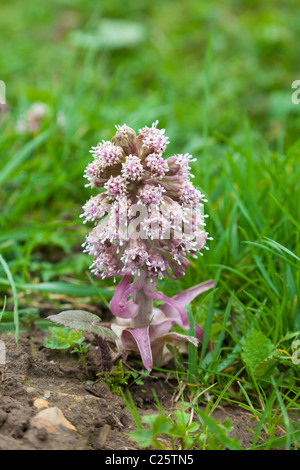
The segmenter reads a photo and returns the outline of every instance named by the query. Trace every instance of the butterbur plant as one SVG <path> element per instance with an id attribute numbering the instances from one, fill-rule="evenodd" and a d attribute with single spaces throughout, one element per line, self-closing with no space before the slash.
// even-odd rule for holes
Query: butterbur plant
<path id="1" fill-rule="evenodd" d="M 157 289 L 157 280 L 166 276 L 175 280 L 184 275 L 189 263 L 187 256 L 195 256 L 205 248 L 208 235 L 205 229 L 205 217 L 203 210 L 204 195 L 191 183 L 190 163 L 194 159 L 188 154 L 178 154 L 165 159 L 163 155 L 169 142 L 164 129 L 159 129 L 157 120 L 152 126 L 140 129 L 138 134 L 127 125 L 117 126 L 117 131 L 111 141 L 103 141 L 91 150 L 93 161 L 86 167 L 85 176 L 88 180 L 87 187 L 101 188 L 102 192 L 88 200 L 84 206 L 82 216 L 86 222 L 94 222 L 95 226 L 84 242 L 84 250 L 93 257 L 92 272 L 103 279 L 107 277 L 121 278 L 110 304 L 110 309 L 115 318 L 111 328 L 118 335 L 117 344 L 125 361 L 128 353 L 139 352 L 146 369 L 151 370 L 154 362 L 160 364 L 167 359 L 164 348 L 165 343 L 189 341 L 196 345 L 202 340 L 203 330 L 196 324 L 196 338 L 173 332 L 172 328 L 176 323 L 188 331 L 189 323 L 185 308 L 196 296 L 213 287 L 213 281 L 207 281 L 169 298 Z M 164 302 L 159 308 L 153 306 L 155 300 Z"/>
<path id="2" fill-rule="evenodd" d="M 208 281 L 193 287 L 170 298 L 157 289 L 157 280 L 166 277 L 176 280 L 183 276 L 189 264 L 187 256 L 196 257 L 205 247 L 209 237 L 205 229 L 205 216 L 203 210 L 204 195 L 191 183 L 190 163 L 195 160 L 188 154 L 180 154 L 165 158 L 163 156 L 169 142 L 164 129 L 159 129 L 157 120 L 152 126 L 140 129 L 138 134 L 126 125 L 116 126 L 117 130 L 111 141 L 103 141 L 91 149 L 93 159 L 86 169 L 87 186 L 102 190 L 97 195 L 90 198 L 83 207 L 84 222 L 94 222 L 95 226 L 86 238 L 83 250 L 93 257 L 91 269 L 94 274 L 102 279 L 110 277 L 121 278 L 110 304 L 110 309 L 115 318 L 111 326 L 117 337 L 117 345 L 125 360 L 130 353 L 139 353 L 146 369 L 151 371 L 154 364 L 163 364 L 170 358 L 169 351 L 163 346 L 188 341 L 197 346 L 203 335 L 203 330 L 196 324 L 196 337 L 185 335 L 172 331 L 172 327 L 177 324 L 188 331 L 189 323 L 186 308 L 195 297 L 213 287 L 213 281 Z M 154 306 L 154 301 L 162 302 L 159 308 Z"/>

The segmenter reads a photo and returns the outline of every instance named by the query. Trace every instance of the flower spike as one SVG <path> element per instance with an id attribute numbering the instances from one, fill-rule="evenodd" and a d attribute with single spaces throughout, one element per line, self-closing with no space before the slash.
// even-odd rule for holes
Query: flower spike
<path id="1" fill-rule="evenodd" d="M 184 275 L 189 264 L 188 256 L 195 256 L 204 249 L 209 238 L 205 228 L 205 216 L 203 212 L 204 195 L 192 184 L 191 163 L 196 161 L 187 153 L 164 158 L 169 139 L 155 121 L 150 128 L 146 126 L 140 129 L 138 134 L 125 124 L 116 127 L 117 131 L 111 141 L 102 141 L 90 150 L 94 160 L 88 164 L 84 174 L 92 188 L 102 188 L 103 192 L 90 198 L 83 207 L 84 223 L 93 222 L 95 226 L 86 238 L 83 249 L 93 257 L 91 269 L 94 274 L 102 278 L 111 277 L 122 277 L 111 300 L 110 309 L 115 318 L 112 327 L 118 337 L 117 344 L 125 359 L 129 353 L 139 353 L 146 368 L 151 371 L 153 363 L 165 362 L 166 358 L 164 347 L 166 343 L 189 341 L 196 345 L 203 336 L 203 330 L 196 324 L 196 338 L 176 333 L 170 329 L 177 324 L 186 330 L 190 329 L 185 307 L 197 296 L 213 287 L 213 281 L 208 281 L 169 298 L 157 289 L 157 280 L 166 277 L 177 279 Z M 154 301 L 164 302 L 158 309 L 154 305 Z"/>

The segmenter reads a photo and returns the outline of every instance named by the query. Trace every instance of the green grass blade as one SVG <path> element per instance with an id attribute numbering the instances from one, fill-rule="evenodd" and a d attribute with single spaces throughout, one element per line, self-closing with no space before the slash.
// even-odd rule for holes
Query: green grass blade
<path id="1" fill-rule="evenodd" d="M 282 206 L 273 194 L 270 194 L 271 197 L 275 203 L 288 218 L 296 227 L 299 231 L 300 229 L 300 225 L 296 219 Z"/>
<path id="2" fill-rule="evenodd" d="M 127 398 L 121 388 L 120 391 L 120 392 L 125 404 L 130 412 L 133 418 L 138 429 L 142 429 L 142 424 L 135 404 L 132 397 L 131 393 L 128 391 L 127 390 L 128 400 Z"/>
<path id="3" fill-rule="evenodd" d="M 283 447 L 283 446 L 287 447 L 288 443 L 292 440 L 295 442 L 300 442 L 300 430 L 298 430 L 291 433 L 290 433 L 289 437 L 285 436 L 279 437 L 271 440 L 265 443 L 258 445 L 245 450 L 265 450 L 274 448 Z"/>
<path id="4" fill-rule="evenodd" d="M 224 313 L 223 323 L 222 325 L 222 329 L 219 335 L 218 341 L 215 347 L 214 355 L 215 359 L 218 359 L 220 354 L 221 347 L 224 339 L 225 334 L 225 330 L 226 324 L 230 314 L 232 304 L 233 296 L 231 295 L 227 304 L 226 309 Z"/>

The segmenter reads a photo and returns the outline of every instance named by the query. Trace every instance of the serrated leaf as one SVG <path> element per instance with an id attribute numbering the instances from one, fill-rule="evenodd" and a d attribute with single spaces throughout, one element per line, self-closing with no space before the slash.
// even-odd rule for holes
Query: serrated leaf
<path id="1" fill-rule="evenodd" d="M 241 355 L 245 365 L 249 367 L 253 372 L 253 373 L 259 377 L 263 376 L 270 368 L 274 361 L 273 357 L 276 351 L 276 349 L 272 342 L 261 332 L 254 329 L 253 328 L 246 338 Z"/>
<path id="2" fill-rule="evenodd" d="M 86 311 L 80 310 L 71 310 L 69 311 L 64 311 L 56 315 L 51 315 L 46 318 L 52 322 L 57 323 L 75 330 L 90 332 L 100 336 L 104 338 L 108 338 L 115 339 L 117 336 L 113 331 L 108 328 L 99 325 L 100 320 L 98 316 Z"/>
<path id="3" fill-rule="evenodd" d="M 131 439 L 137 441 L 140 447 L 149 447 L 152 443 L 152 436 L 153 438 L 152 431 L 149 429 L 138 429 L 136 430 L 131 432 L 130 435 Z"/>
<path id="4" fill-rule="evenodd" d="M 263 361 L 255 367 L 253 371 L 255 376 L 260 377 L 262 377 L 270 370 L 274 363 L 274 358 L 267 358 L 267 359 Z"/>

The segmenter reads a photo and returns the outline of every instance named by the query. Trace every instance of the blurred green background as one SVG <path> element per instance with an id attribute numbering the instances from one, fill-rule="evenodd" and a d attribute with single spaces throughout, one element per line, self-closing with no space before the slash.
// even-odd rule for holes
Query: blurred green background
<path id="1" fill-rule="evenodd" d="M 111 295 L 106 289 L 113 285 L 111 280 L 96 282 L 88 276 L 89 256 L 81 253 L 81 245 L 89 228 L 81 224 L 81 207 L 93 192 L 84 187 L 83 171 L 90 160 L 89 148 L 103 139 L 108 140 L 114 135 L 114 125 L 126 123 L 137 130 L 157 119 L 171 140 L 165 156 L 188 152 L 198 158 L 194 164 L 195 182 L 208 198 L 206 209 L 210 216 L 207 228 L 214 240 L 203 258 L 192 262 L 185 278 L 179 281 L 183 288 L 220 274 L 219 287 L 214 315 L 214 326 L 220 321 L 229 295 L 234 295 L 239 326 L 236 335 L 254 324 L 276 340 L 300 325 L 300 315 L 297 299 L 299 284 L 299 233 L 298 210 L 300 105 L 294 105 L 291 100 L 293 80 L 300 79 L 300 40 L 299 4 L 296 0 L 274 1 L 180 1 L 120 0 L 110 1 L 72 0 L 32 1 L 27 4 L 20 0 L 2 0 L 1 5 L 0 30 L 0 79 L 6 83 L 7 108 L 2 106 L 0 136 L 0 251 L 15 279 L 21 307 L 34 306 L 42 311 L 75 302 L 73 294 L 82 298 L 80 302 L 91 306 L 108 301 Z M 159 286 L 171 294 L 178 290 L 173 282 L 165 280 Z M 9 283 L 3 271 L 0 287 L 5 294 Z M 32 106 L 38 102 L 43 118 Z M 198 321 L 205 321 L 205 305 Z"/>

